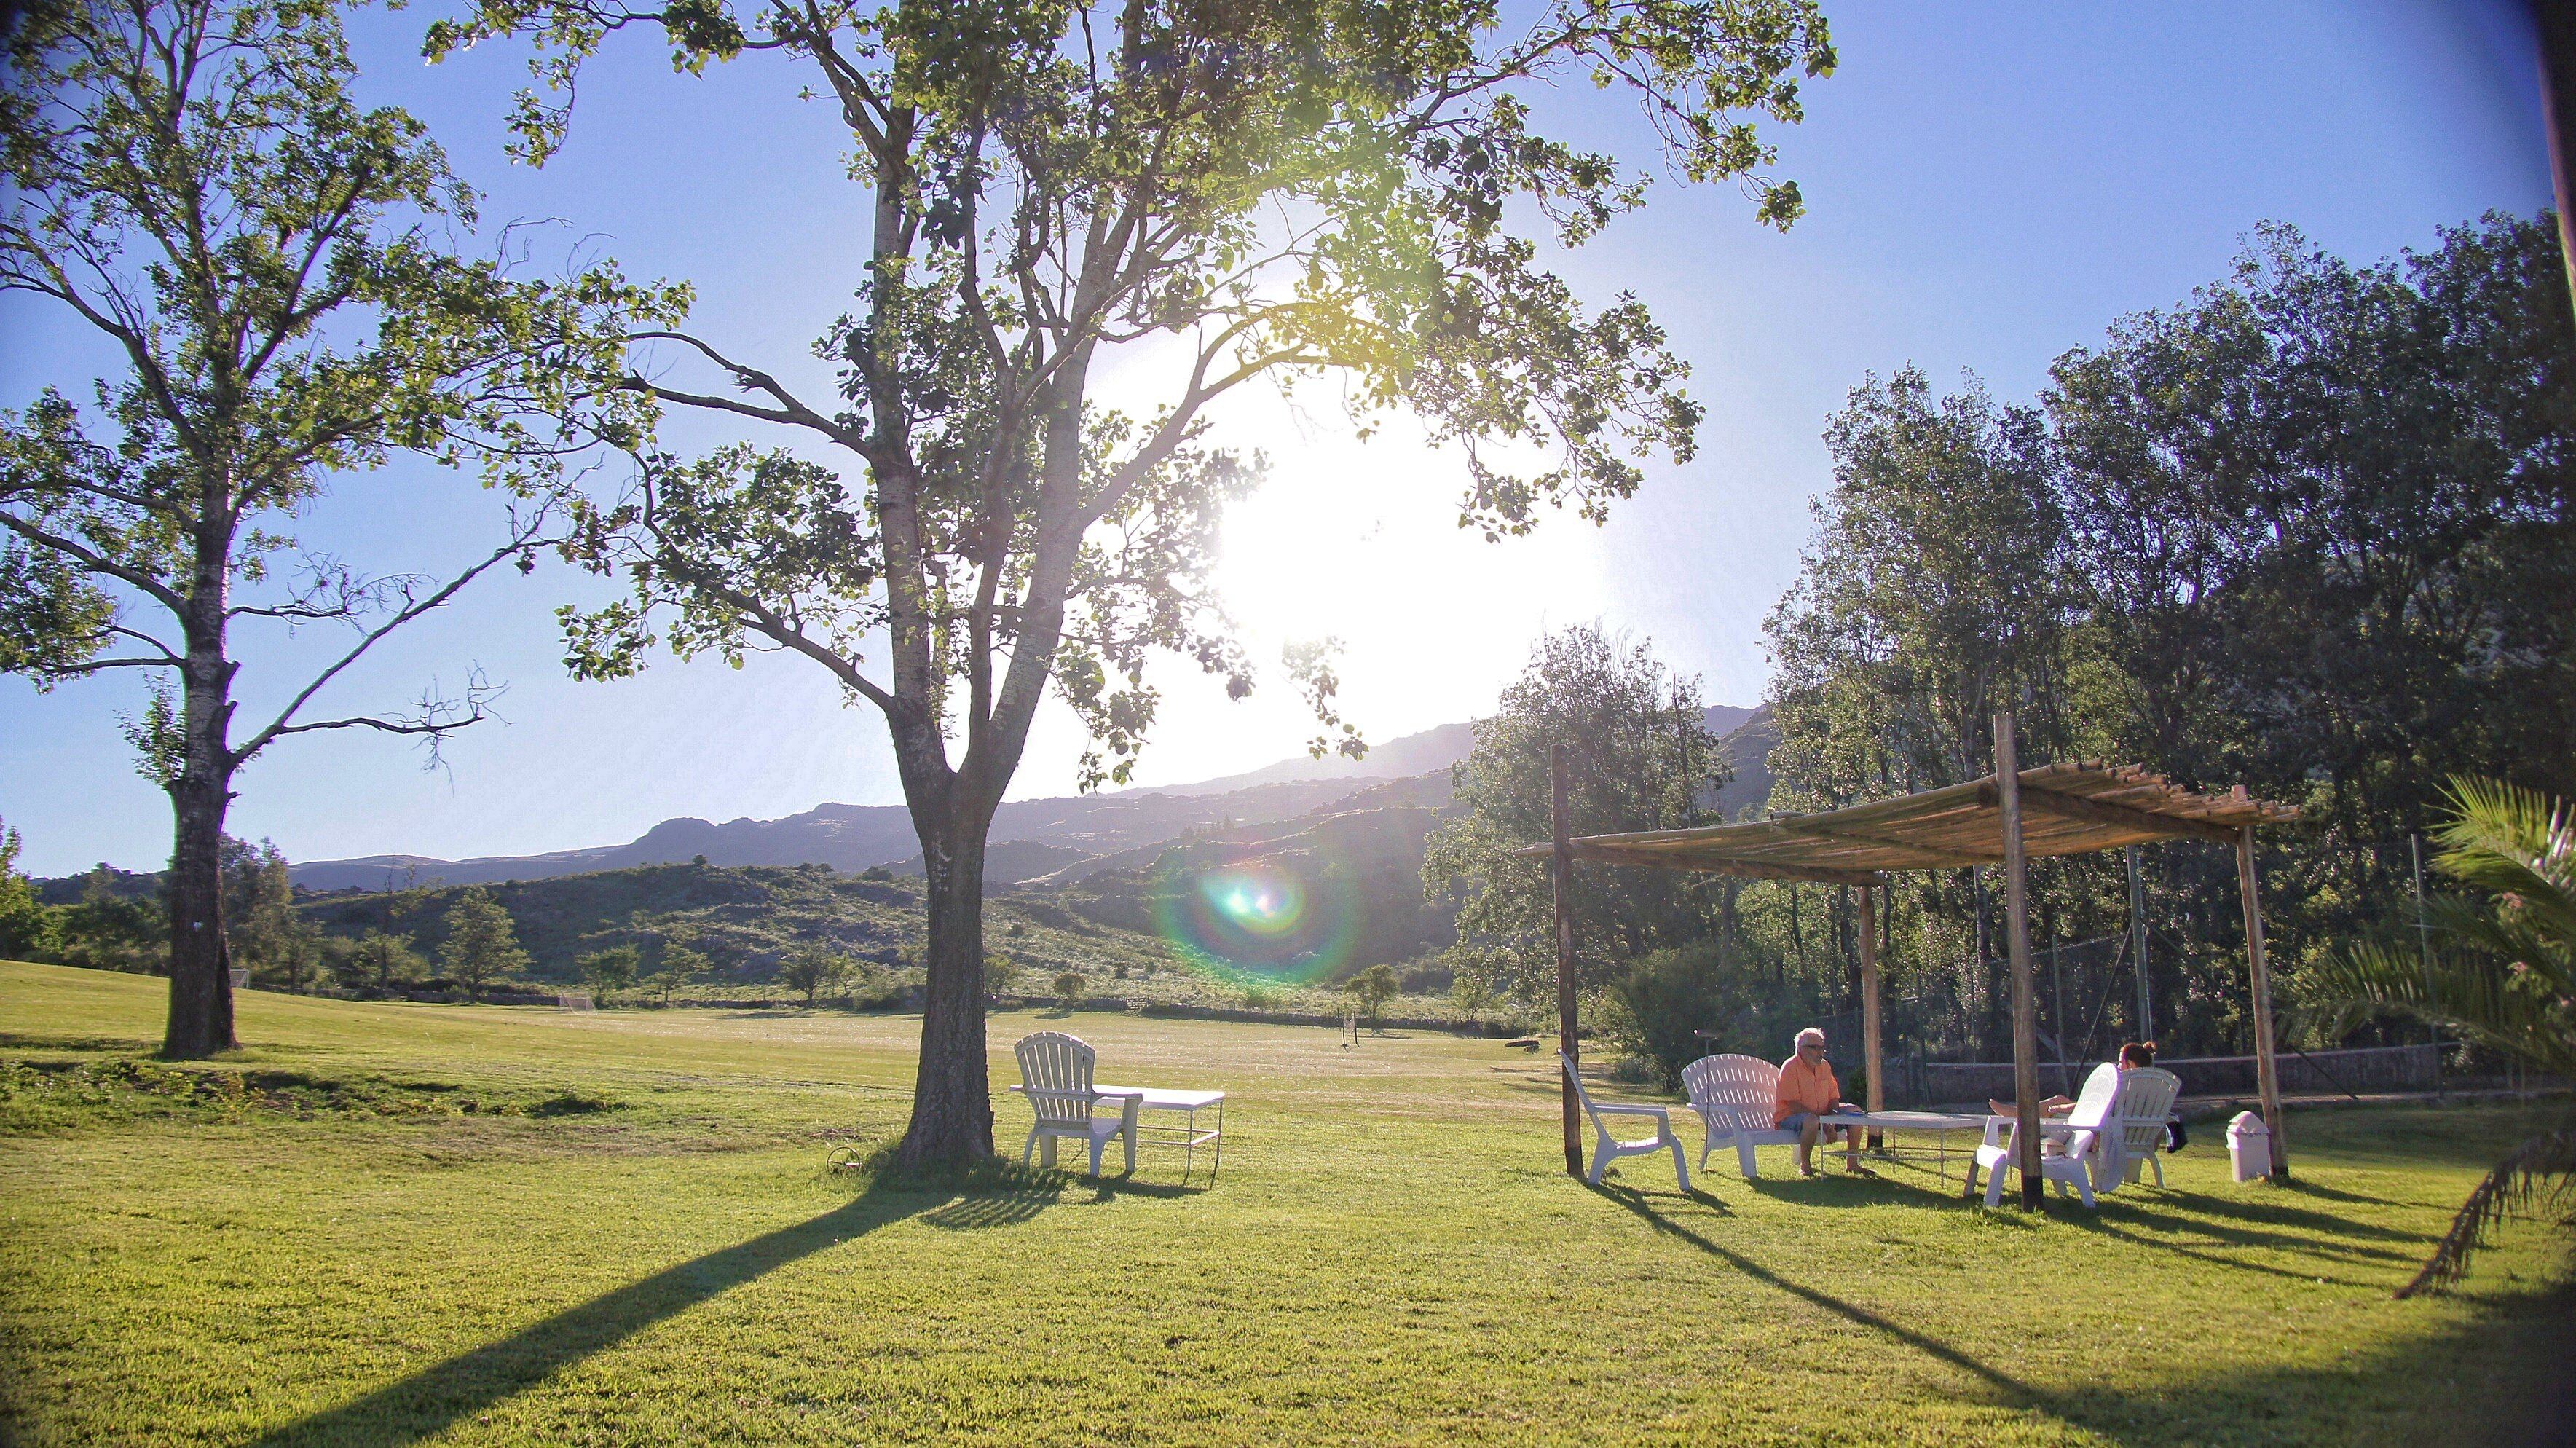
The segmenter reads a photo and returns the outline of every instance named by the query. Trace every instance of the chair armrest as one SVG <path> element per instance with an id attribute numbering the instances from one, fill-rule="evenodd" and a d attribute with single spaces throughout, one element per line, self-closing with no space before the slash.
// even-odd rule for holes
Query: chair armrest
<path id="1" fill-rule="evenodd" d="M 1669 1119 L 1670 1107 L 1627 1104 L 1597 1104 L 1591 1109 L 1598 1114 L 1609 1115 L 1650 1116 Z"/>

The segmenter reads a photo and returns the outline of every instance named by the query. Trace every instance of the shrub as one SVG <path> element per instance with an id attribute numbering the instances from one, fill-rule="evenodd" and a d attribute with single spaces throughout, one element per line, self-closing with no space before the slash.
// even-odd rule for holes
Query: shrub
<path id="1" fill-rule="evenodd" d="M 1362 971 L 1345 983 L 1343 988 L 1357 999 L 1360 1016 L 1373 1029 L 1380 1025 L 1385 1004 L 1398 993 L 1399 981 L 1391 965 L 1379 964 Z"/>
<path id="2" fill-rule="evenodd" d="M 820 991 L 845 977 L 849 973 L 850 961 L 839 953 L 809 945 L 792 952 L 782 964 L 778 976 L 780 982 L 803 993 L 806 1006 L 813 1006 Z"/>
<path id="3" fill-rule="evenodd" d="M 597 1000 L 604 1005 L 616 991 L 632 986 L 636 980 L 641 962 L 640 951 L 634 945 L 622 945 L 580 956 L 577 962 L 582 978 L 590 984 Z"/>
<path id="4" fill-rule="evenodd" d="M 1078 972 L 1067 970 L 1055 976 L 1052 983 L 1058 997 L 1068 1002 L 1078 999 L 1083 993 L 1087 984 L 1086 978 Z"/>
<path id="5" fill-rule="evenodd" d="M 1702 1029 L 1725 1031 L 1748 1005 L 1742 973 L 1731 970 L 1715 945 L 1702 944 L 1657 951 L 1642 958 L 1610 982 L 1609 995 L 1617 1008 L 1606 1023 L 1610 1038 L 1628 1054 L 1650 1064 L 1656 1077 L 1667 1087 L 1677 1086 L 1683 1066 L 1709 1052 L 1712 1044 L 1696 1035 Z"/>

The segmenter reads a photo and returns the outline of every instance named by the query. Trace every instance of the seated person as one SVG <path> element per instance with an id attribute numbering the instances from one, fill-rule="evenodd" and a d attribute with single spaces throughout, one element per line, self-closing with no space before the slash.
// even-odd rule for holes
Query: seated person
<path id="1" fill-rule="evenodd" d="M 1824 1032 L 1811 1026 L 1796 1034 L 1794 1055 L 1781 1065 L 1775 1093 L 1774 1128 L 1798 1133 L 1797 1164 L 1801 1176 L 1817 1176 L 1811 1157 L 1816 1142 L 1840 1137 L 1846 1146 L 1847 1169 L 1852 1175 L 1873 1176 L 1859 1161 L 1862 1127 L 1827 1125 L 1820 1118 L 1838 1112 L 1856 1112 L 1860 1109 L 1840 1100 L 1839 1085 L 1826 1056 Z"/>
<path id="2" fill-rule="evenodd" d="M 2154 1042 L 2131 1042 L 2122 1046 L 2117 1058 L 2117 1068 L 2123 1072 L 2153 1065 L 2155 1049 Z M 2040 1116 L 2044 1118 L 2064 1116 L 2070 1112 L 2075 1103 L 2073 1099 L 2062 1095 L 2053 1095 L 2040 1102 Z M 1992 1114 L 2007 1117 L 2017 1117 L 2017 1108 L 2013 1103 L 1991 1098 L 1988 1103 Z"/>

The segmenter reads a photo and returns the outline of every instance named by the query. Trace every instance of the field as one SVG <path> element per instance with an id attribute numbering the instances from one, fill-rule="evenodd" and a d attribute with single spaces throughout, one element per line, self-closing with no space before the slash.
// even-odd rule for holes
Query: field
<path id="1" fill-rule="evenodd" d="M 1562 1176 L 1548 1064 L 1490 1042 L 1394 1033 L 1345 1050 L 1334 1031 L 1045 1012 L 995 1018 L 995 1082 L 1014 1081 L 1008 1042 L 1032 1028 L 1072 1029 L 1102 1049 L 1104 1075 L 1234 1092 L 1221 1177 L 1151 1151 L 1126 1183 L 996 1169 L 962 1185 L 911 1184 L 823 1166 L 842 1133 L 881 1143 L 900 1125 L 909 1084 L 911 1018 L 685 1010 L 591 1014 L 243 996 L 244 1053 L 210 1068 L 154 1065 L 160 982 L 68 968 L 0 965 L 0 1442 L 125 1444 L 1642 1442 L 1647 1443 L 2495 1443 L 2561 1432 L 2568 1310 L 2546 1234 L 2518 1227 L 2454 1298 L 2390 1300 L 2477 1174 L 2539 1107 L 2320 1112 L 2292 1118 L 2293 1186 L 2233 1185 L 2210 1134 L 2172 1162 L 2173 1191 L 2124 1190 L 2098 1212 L 1984 1213 L 1922 1166 L 1886 1166 L 1879 1180 L 1743 1181 L 1717 1161 L 1686 1198 L 1658 1160 L 1632 1160 L 1600 1191 Z M 1015 1158 L 1026 1112 L 1004 1098 L 995 1133 Z"/>

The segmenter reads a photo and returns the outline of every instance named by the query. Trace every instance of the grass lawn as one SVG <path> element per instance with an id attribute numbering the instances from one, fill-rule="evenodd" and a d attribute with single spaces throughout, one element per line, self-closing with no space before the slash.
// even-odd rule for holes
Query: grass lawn
<path id="1" fill-rule="evenodd" d="M 224 1444 L 1042 1442 L 2496 1443 L 2563 1433 L 2544 1400 L 2575 1366 L 2549 1237 L 2517 1227 L 2456 1297 L 2390 1300 L 2477 1175 L 2536 1115 L 2506 1107 L 2329 1112 L 2292 1118 L 2293 1186 L 2233 1185 L 2213 1140 L 2171 1160 L 2172 1191 L 2124 1190 L 2096 1212 L 1984 1213 L 1923 1167 L 1885 1167 L 1879 1180 L 1743 1181 L 1718 1160 L 1687 1198 L 1656 1159 L 1633 1159 L 1600 1191 L 1562 1176 L 1549 1064 L 1486 1041 L 1394 1034 L 1345 1051 L 1332 1030 L 1043 1013 L 994 1019 L 996 1085 L 1014 1080 L 1009 1041 L 1048 1025 L 1098 1045 L 1106 1077 L 1234 1092 L 1223 1176 L 1182 1181 L 1178 1156 L 1149 1152 L 1130 1183 L 1000 1171 L 974 1188 L 916 1186 L 824 1169 L 833 1128 L 884 1141 L 903 1120 L 915 1022 L 907 1017 L 550 1010 L 343 1003 L 250 992 L 240 1002 L 245 1052 L 214 1067 L 156 1067 L 160 981 L 0 963 L 0 1442 Z M 996 1133 L 1015 1157 L 1026 1109 L 1004 1098 Z"/>

